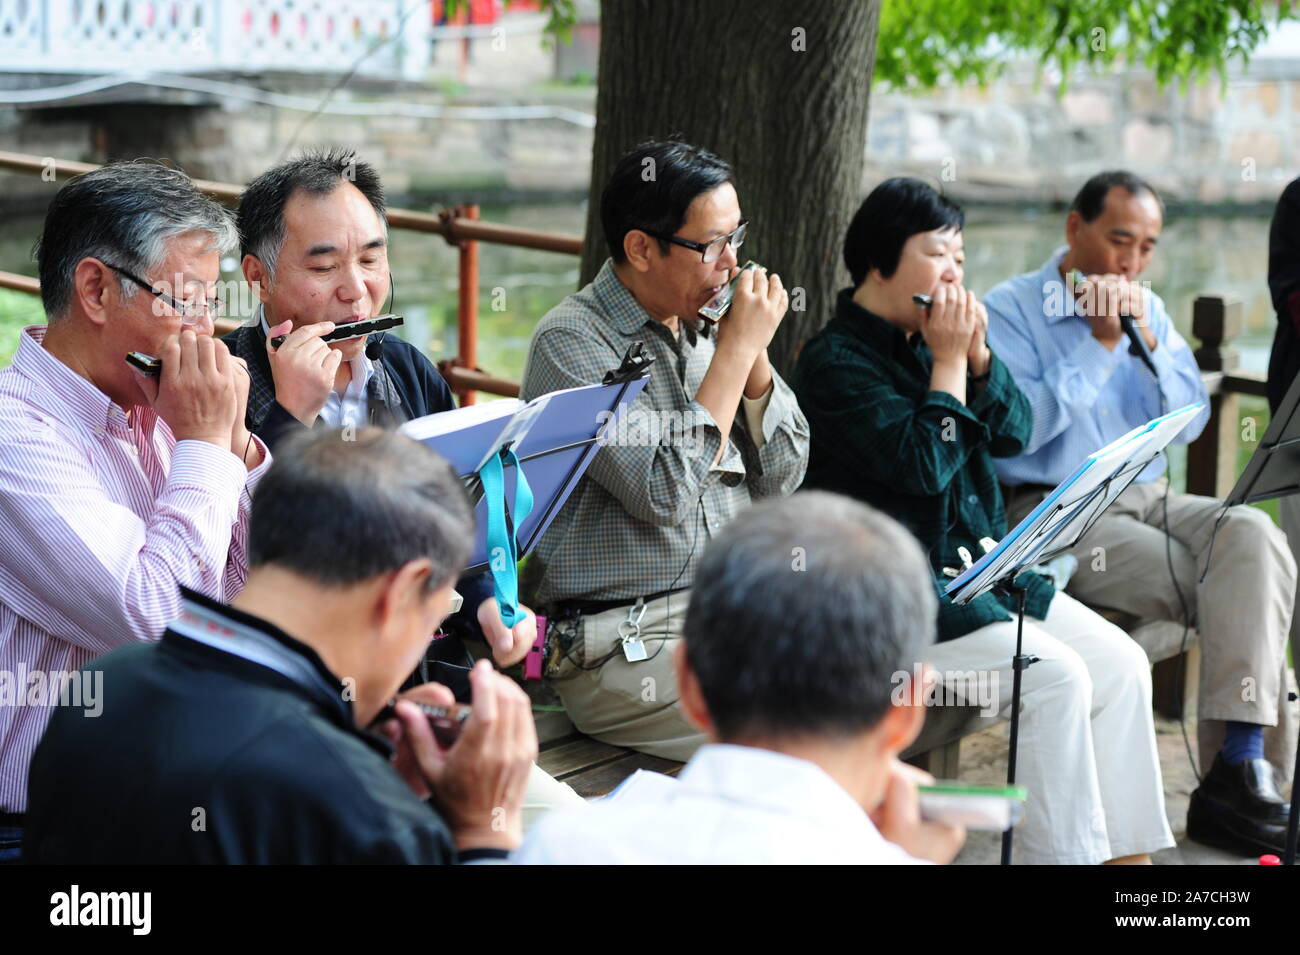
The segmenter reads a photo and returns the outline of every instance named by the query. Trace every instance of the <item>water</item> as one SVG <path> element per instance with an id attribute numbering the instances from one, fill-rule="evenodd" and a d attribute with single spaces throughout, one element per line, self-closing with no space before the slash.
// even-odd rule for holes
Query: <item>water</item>
<path id="1" fill-rule="evenodd" d="M 1236 342 L 1243 370 L 1264 372 L 1275 323 L 1266 285 L 1268 217 L 1177 217 L 1167 225 L 1152 265 L 1144 276 L 1164 299 L 1180 331 L 1190 340 L 1192 300 L 1201 293 L 1236 295 L 1243 303 L 1244 332 Z M 569 255 L 484 244 L 480 254 L 480 318 L 478 363 L 485 371 L 517 381 L 521 376 L 531 329 L 544 312 L 577 287 L 579 259 Z M 394 310 L 406 316 L 405 336 L 435 360 L 456 355 L 457 253 L 439 236 L 398 230 L 393 233 L 390 255 L 395 285 Z M 974 209 L 966 228 L 967 284 L 980 295 L 1008 276 L 1037 268 L 1063 240 L 1063 213 L 999 213 Z M 582 205 L 484 206 L 484 220 L 580 235 L 586 219 Z M 10 221 L 0 235 L 0 270 L 35 274 L 29 251 L 40 229 L 39 219 Z M 39 304 L 33 300 L 30 321 L 40 321 Z"/>

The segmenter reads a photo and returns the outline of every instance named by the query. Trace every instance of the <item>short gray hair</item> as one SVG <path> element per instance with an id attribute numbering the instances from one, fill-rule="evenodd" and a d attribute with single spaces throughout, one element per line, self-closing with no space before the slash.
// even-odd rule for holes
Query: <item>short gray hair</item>
<path id="1" fill-rule="evenodd" d="M 366 427 L 354 433 L 318 428 L 304 429 L 277 445 L 273 464 L 261 481 L 253 499 L 248 545 L 250 569 L 270 564 L 288 569 L 322 586 L 350 586 L 398 569 L 412 561 L 427 557 L 434 566 L 427 590 L 455 580 L 464 568 L 475 533 L 474 515 L 463 483 L 446 460 L 423 444 L 396 432 Z"/>
<path id="2" fill-rule="evenodd" d="M 683 633 L 689 665 L 697 678 L 715 729 L 724 742 L 754 737 L 848 737 L 873 727 L 892 706 L 893 676 L 918 664 L 935 637 L 938 610 L 935 577 L 916 539 L 890 516 L 849 498 L 819 490 L 759 503 L 743 512 L 709 543 L 696 571 Z"/>
<path id="3" fill-rule="evenodd" d="M 212 248 L 225 255 L 237 245 L 237 234 L 231 214 L 214 201 L 202 195 L 185 172 L 150 160 L 111 163 L 71 180 L 57 192 L 47 212 L 41 236 L 34 249 L 45 312 L 52 319 L 64 316 L 72 303 L 75 268 L 84 258 L 96 258 L 146 278 L 166 259 L 169 241 L 191 232 L 208 233 L 212 238 Z M 128 300 L 137 290 L 137 285 L 118 275 L 123 298 Z"/>

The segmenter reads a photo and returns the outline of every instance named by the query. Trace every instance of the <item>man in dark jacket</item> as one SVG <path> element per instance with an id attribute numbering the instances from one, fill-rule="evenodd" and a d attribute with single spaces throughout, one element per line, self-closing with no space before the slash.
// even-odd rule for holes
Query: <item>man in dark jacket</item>
<path id="1" fill-rule="evenodd" d="M 252 181 L 241 198 L 238 214 L 243 273 L 262 303 L 251 321 L 224 338 L 232 353 L 247 360 L 252 381 L 247 412 L 248 428 L 273 447 L 283 434 L 320 424 L 331 427 L 393 426 L 414 418 L 455 408 L 450 389 L 427 358 L 414 346 L 386 333 L 326 345 L 318 337 L 342 325 L 379 316 L 391 290 L 384 192 L 377 171 L 348 151 L 311 152 L 272 168 Z M 268 348 L 267 338 L 288 335 L 280 348 Z"/>
<path id="2" fill-rule="evenodd" d="M 1269 289 L 1278 322 L 1268 369 L 1268 399 L 1271 413 L 1276 414 L 1287 392 L 1300 370 L 1300 178 L 1296 178 L 1285 188 L 1277 204 L 1270 228 L 1268 270 Z M 1279 499 L 1279 515 L 1293 555 L 1300 563 L 1300 496 L 1289 495 Z M 1293 661 L 1300 661 L 1300 617 L 1300 596 L 1295 601 L 1289 636 Z"/>
<path id="3" fill-rule="evenodd" d="M 386 334 L 326 345 L 319 337 L 339 325 L 380 315 L 390 290 L 384 191 L 377 170 L 348 150 L 311 151 L 268 170 L 250 183 L 241 197 L 237 218 L 244 276 L 262 301 L 252 321 L 224 338 L 232 354 L 246 360 L 250 379 L 246 426 L 273 450 L 284 436 L 315 427 L 343 428 L 348 434 L 369 424 L 391 428 L 413 418 L 454 409 L 451 391 L 427 358 L 411 344 Z M 455 585 L 465 604 L 443 627 L 451 638 L 435 641 L 423 671 L 463 692 L 468 643 L 486 641 L 498 666 L 519 664 L 537 638 L 536 618 L 531 611 L 511 628 L 502 622 L 488 574 L 464 577 Z M 582 804 L 574 790 L 535 769 L 525 804 L 526 823 L 551 807 Z M 288 336 L 278 348 L 268 347 L 268 338 Z"/>
<path id="4" fill-rule="evenodd" d="M 350 442 L 334 431 L 294 437 L 283 444 L 255 502 L 250 529 L 251 573 L 246 588 L 229 607 L 186 590 L 183 613 L 157 643 L 129 646 L 96 661 L 105 689 L 98 713 L 60 706 L 32 763 L 24 861 L 42 863 L 442 863 L 504 858 L 520 840 L 522 799 L 537 746 L 527 695 L 483 661 L 472 673 L 473 709 L 454 745 L 443 749 L 415 701 L 451 706 L 446 688 L 428 685 L 403 696 L 388 719 L 387 705 L 450 607 L 453 583 L 466 558 L 473 520 L 461 483 L 446 462 L 420 444 L 390 432 L 365 428 Z"/>

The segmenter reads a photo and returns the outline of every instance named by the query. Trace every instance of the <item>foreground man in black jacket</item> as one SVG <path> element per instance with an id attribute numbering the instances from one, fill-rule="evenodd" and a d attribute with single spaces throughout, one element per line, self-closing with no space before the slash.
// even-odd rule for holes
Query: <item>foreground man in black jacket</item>
<path id="1" fill-rule="evenodd" d="M 447 706 L 452 694 L 434 683 L 417 688 L 397 702 L 394 717 L 372 725 L 419 658 L 451 604 L 452 586 L 466 559 L 474 524 L 462 487 L 446 462 L 420 444 L 390 432 L 365 429 L 348 442 L 337 432 L 304 433 L 285 440 L 256 497 L 250 524 L 250 574 L 246 588 L 229 608 L 187 590 L 183 614 L 157 643 L 126 647 L 90 665 L 103 672 L 102 712 L 61 705 L 32 763 L 24 861 L 40 863 L 447 863 L 502 859 L 521 841 L 521 803 L 537 744 L 528 698 L 484 660 L 471 672 L 473 711 L 451 748 L 441 747 L 416 701 Z"/>

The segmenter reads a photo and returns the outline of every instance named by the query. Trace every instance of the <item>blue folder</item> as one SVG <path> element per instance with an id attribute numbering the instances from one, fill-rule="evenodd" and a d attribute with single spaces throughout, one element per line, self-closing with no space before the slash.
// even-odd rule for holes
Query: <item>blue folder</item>
<path id="1" fill-rule="evenodd" d="M 535 503 L 523 522 L 514 527 L 513 502 L 515 498 L 517 470 L 511 465 L 504 469 L 506 511 L 515 532 L 520 557 L 531 551 L 575 488 L 599 449 L 604 429 L 617 426 L 618 419 L 643 391 L 649 376 L 643 373 L 628 380 L 568 389 L 540 396 L 527 404 L 517 400 L 495 401 L 432 415 L 406 423 L 399 430 L 439 451 L 466 482 L 474 504 L 478 531 L 466 573 L 476 573 L 488 569 L 486 534 L 488 507 L 476 474 L 487 460 L 509 446 L 524 469 Z"/>

